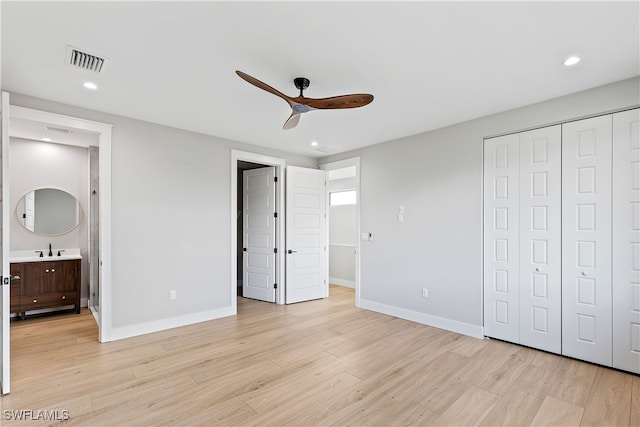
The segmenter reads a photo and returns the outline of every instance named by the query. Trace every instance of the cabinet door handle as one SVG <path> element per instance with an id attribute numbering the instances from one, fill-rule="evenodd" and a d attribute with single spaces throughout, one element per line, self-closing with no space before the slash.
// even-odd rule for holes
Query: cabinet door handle
<path id="1" fill-rule="evenodd" d="M 49 273 L 49 269 L 46 269 L 45 272 L 48 273 Z"/>
<path id="2" fill-rule="evenodd" d="M 55 269 L 51 269 L 51 272 L 55 272 Z"/>
<path id="3" fill-rule="evenodd" d="M 38 301 L 39 300 L 35 299 L 34 298 L 33 303 L 37 303 Z"/>
<path id="4" fill-rule="evenodd" d="M 66 298 L 66 296 L 64 295 L 60 298 L 63 300 L 67 299 Z"/>
<path id="5" fill-rule="evenodd" d="M 13 275 L 15 276 L 11 276 L 11 281 L 16 281 L 21 279 L 22 278 L 18 275 Z"/>

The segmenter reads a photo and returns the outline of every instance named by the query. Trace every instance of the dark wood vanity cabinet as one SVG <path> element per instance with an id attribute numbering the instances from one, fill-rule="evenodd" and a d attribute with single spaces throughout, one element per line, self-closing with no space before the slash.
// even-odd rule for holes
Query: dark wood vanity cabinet
<path id="1" fill-rule="evenodd" d="M 10 313 L 19 313 L 20 302 L 21 284 L 21 265 L 12 263 L 10 265 Z"/>
<path id="2" fill-rule="evenodd" d="M 70 260 L 58 260 L 30 262 L 11 263 L 11 286 L 10 290 L 11 312 L 24 316 L 27 311 L 74 305 L 76 313 L 80 313 L 80 297 L 81 269 L 80 258 Z"/>

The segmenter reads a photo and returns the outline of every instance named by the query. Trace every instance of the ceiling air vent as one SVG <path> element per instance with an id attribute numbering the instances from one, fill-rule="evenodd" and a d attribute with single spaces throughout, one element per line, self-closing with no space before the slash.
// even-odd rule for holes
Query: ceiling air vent
<path id="1" fill-rule="evenodd" d="M 107 59 L 78 49 L 71 46 L 67 46 L 66 61 L 67 64 L 78 67 L 83 69 L 100 73 L 104 70 L 107 60 Z"/>

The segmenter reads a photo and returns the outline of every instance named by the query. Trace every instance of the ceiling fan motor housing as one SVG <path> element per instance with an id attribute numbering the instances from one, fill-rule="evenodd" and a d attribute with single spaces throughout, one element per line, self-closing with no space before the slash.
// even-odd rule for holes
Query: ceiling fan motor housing
<path id="1" fill-rule="evenodd" d="M 302 77 L 298 77 L 294 79 L 294 84 L 297 89 L 303 90 L 309 87 L 310 83 L 309 79 Z"/>

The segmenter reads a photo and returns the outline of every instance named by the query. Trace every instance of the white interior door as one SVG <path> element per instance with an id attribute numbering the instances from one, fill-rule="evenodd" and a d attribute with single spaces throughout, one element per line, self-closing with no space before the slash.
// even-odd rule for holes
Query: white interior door
<path id="1" fill-rule="evenodd" d="M 484 333 L 488 336 L 513 342 L 519 343 L 519 175 L 519 136 L 515 134 L 485 140 L 484 155 Z"/>
<path id="2" fill-rule="evenodd" d="M 276 269 L 277 253 L 275 244 L 276 236 L 275 177 L 276 167 L 263 168 L 243 171 L 243 296 L 249 298 L 275 303 Z"/>
<path id="3" fill-rule="evenodd" d="M 286 303 L 292 303 L 328 297 L 328 290 L 326 260 L 326 171 L 288 166 L 286 174 L 286 287 Z"/>
<path id="4" fill-rule="evenodd" d="M 9 221 L 9 183 L 8 177 L 9 129 L 9 94 L 2 91 L 1 100 L 1 120 L 0 124 L 1 132 L 0 144 L 1 166 L 2 171 L 0 184 L 1 188 L 1 223 L 2 227 L 0 231 L 2 235 L 1 241 L 0 260 L 2 271 L 1 275 L 2 279 L 0 297 L 0 358 L 0 386 L 4 395 L 10 392 L 10 346 L 9 309 L 10 294 L 9 239 L 10 234 Z"/>
<path id="5" fill-rule="evenodd" d="M 573 122 L 562 125 L 562 159 L 563 163 L 562 190 L 562 256 L 563 262 L 562 285 L 562 354 L 596 363 L 612 366 L 612 281 L 611 261 L 612 255 L 611 234 L 612 116 L 608 115 Z"/>
<path id="6" fill-rule="evenodd" d="M 561 352 L 561 167 L 561 126 L 557 125 L 520 133 L 520 237 L 520 249 L 519 253 L 520 267 L 520 344 L 557 353 Z"/>
<path id="7" fill-rule="evenodd" d="M 640 108 L 613 115 L 613 274 L 613 366 L 622 369 L 640 374 Z"/>

